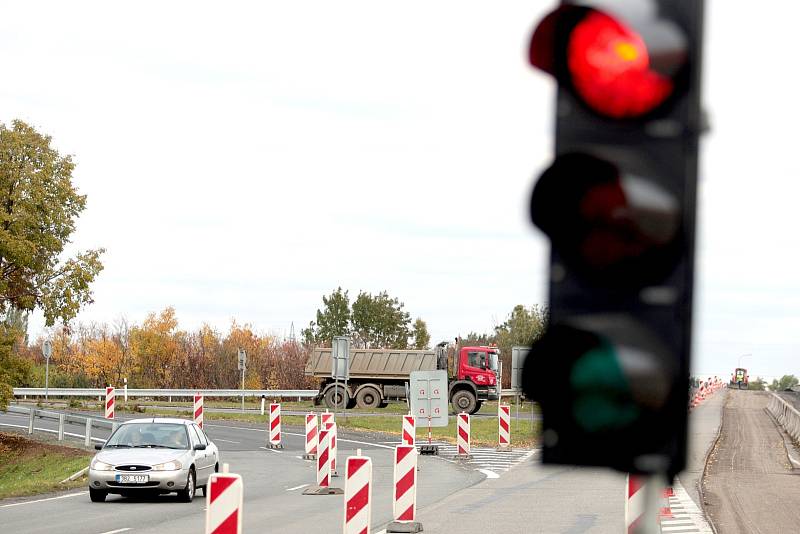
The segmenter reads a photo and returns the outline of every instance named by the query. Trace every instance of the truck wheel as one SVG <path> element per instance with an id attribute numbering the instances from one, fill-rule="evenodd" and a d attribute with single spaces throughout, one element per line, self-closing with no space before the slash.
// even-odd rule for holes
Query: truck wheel
<path id="1" fill-rule="evenodd" d="M 325 404 L 330 409 L 344 408 L 348 404 L 350 400 L 346 390 L 341 386 L 337 388 L 332 386 L 325 394 Z"/>
<path id="2" fill-rule="evenodd" d="M 482 406 L 482 401 L 478 401 L 477 400 L 476 405 L 475 413 L 479 412 Z"/>
<path id="3" fill-rule="evenodd" d="M 477 410 L 477 400 L 471 392 L 466 390 L 460 390 L 454 394 L 451 400 L 452 405 L 456 413 L 459 413 L 463 411 L 473 415 Z"/>
<path id="4" fill-rule="evenodd" d="M 380 392 L 376 389 L 372 387 L 365 387 L 356 392 L 356 403 L 359 408 L 376 408 L 380 406 L 382 400 Z"/>

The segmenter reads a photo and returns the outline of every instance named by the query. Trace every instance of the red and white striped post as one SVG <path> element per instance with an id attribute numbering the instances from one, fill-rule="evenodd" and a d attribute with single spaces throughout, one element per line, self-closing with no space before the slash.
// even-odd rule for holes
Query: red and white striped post
<path id="1" fill-rule="evenodd" d="M 331 478 L 331 468 L 330 431 L 322 427 L 318 434 L 318 442 L 316 464 L 316 473 L 317 485 L 306 489 L 303 493 L 305 495 L 319 495 L 342 494 L 341 488 L 334 488 L 330 486 Z"/>
<path id="2" fill-rule="evenodd" d="M 386 528 L 386 533 L 397 532 L 422 532 L 422 525 L 416 520 L 416 484 L 417 462 L 417 451 L 415 446 L 400 445 L 395 448 L 394 463 L 393 520 Z"/>
<path id="3" fill-rule="evenodd" d="M 203 395 L 195 393 L 194 397 L 193 410 L 194 418 L 194 422 L 201 428 L 203 428 L 203 406 L 204 400 Z"/>
<path id="4" fill-rule="evenodd" d="M 462 412 L 457 415 L 457 459 L 470 459 L 470 415 L 464 412 Z"/>
<path id="5" fill-rule="evenodd" d="M 211 474 L 208 483 L 208 489 L 206 499 L 206 521 L 205 534 L 242 534 L 243 485 L 241 475 L 227 473 L 228 465 L 223 463 L 223 472 Z"/>
<path id="6" fill-rule="evenodd" d="M 105 419 L 113 420 L 115 417 L 115 388 L 111 386 L 106 387 L 105 410 Z"/>
<path id="7" fill-rule="evenodd" d="M 510 424 L 510 405 L 501 405 L 499 407 L 499 415 L 498 419 L 499 425 L 499 443 L 498 450 L 505 451 L 511 451 L 510 442 L 511 435 Z"/>
<path id="8" fill-rule="evenodd" d="M 416 434 L 415 417 L 410 414 L 403 416 L 402 427 L 402 435 L 401 444 L 405 445 L 416 446 Z"/>
<path id="9" fill-rule="evenodd" d="M 320 415 L 320 425 L 324 428 L 326 424 L 334 423 L 334 414 L 330 412 L 329 413 L 326 408 L 326 411 Z"/>
<path id="10" fill-rule="evenodd" d="M 668 503 L 668 498 L 672 493 L 671 488 L 667 487 L 665 477 L 658 475 L 627 475 L 625 493 L 626 498 L 625 505 L 625 525 L 627 534 L 660 534 L 661 530 L 660 521 L 671 516 L 671 511 Z M 668 505 L 664 506 L 664 500 L 666 500 Z"/>
<path id="11" fill-rule="evenodd" d="M 313 413 L 308 413 L 305 417 L 305 453 L 302 459 L 311 460 L 315 460 L 317 453 L 318 434 L 317 423 L 317 416 Z"/>
<path id="12" fill-rule="evenodd" d="M 328 430 L 330 437 L 330 462 L 331 476 L 338 477 L 338 473 L 336 469 L 336 465 L 338 450 L 337 438 L 338 428 L 336 423 L 327 423 L 324 427 Z"/>
<path id="13" fill-rule="evenodd" d="M 361 456 L 359 450 L 357 456 L 347 457 L 345 467 L 344 510 L 343 534 L 370 534 L 371 508 L 372 463 L 370 458 Z"/>
<path id="14" fill-rule="evenodd" d="M 269 407 L 269 438 L 267 444 L 269 448 L 274 449 L 282 448 L 281 439 L 281 408 L 279 403 L 271 403 Z"/>

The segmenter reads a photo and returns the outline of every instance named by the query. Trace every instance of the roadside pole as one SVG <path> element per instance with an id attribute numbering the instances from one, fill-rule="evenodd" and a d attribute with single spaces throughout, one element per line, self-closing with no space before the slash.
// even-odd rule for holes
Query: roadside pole
<path id="1" fill-rule="evenodd" d="M 46 366 L 45 389 L 45 398 L 46 402 L 48 401 L 49 387 L 49 362 L 52 352 L 52 345 L 49 340 L 45 340 L 43 344 L 42 351 L 46 361 Z"/>
<path id="2" fill-rule="evenodd" d="M 247 358 L 246 351 L 242 348 L 238 348 L 238 368 L 241 372 L 241 410 L 243 414 L 245 412 L 244 397 L 244 384 L 246 368 Z"/>

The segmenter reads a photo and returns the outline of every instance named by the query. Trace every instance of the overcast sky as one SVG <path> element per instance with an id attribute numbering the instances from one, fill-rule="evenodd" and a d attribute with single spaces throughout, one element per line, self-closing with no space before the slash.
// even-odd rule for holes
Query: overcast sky
<path id="1" fill-rule="evenodd" d="M 517 304 L 545 303 L 546 243 L 528 222 L 526 207 L 534 176 L 548 165 L 551 153 L 553 81 L 527 65 L 526 50 L 532 26 L 554 2 L 339 2 L 112 3 L 22 2 L 4 4 L 0 27 L 4 75 L 0 90 L 0 122 L 21 118 L 53 137 L 58 150 L 76 156 L 75 184 L 89 199 L 74 239 L 76 248 L 106 247 L 105 269 L 95 284 L 95 303 L 78 316 L 80 321 L 142 320 L 148 312 L 174 306 L 184 329 L 207 322 L 225 332 L 234 318 L 259 330 L 286 336 L 293 321 L 298 334 L 321 305 L 321 296 L 341 285 L 351 293 L 389 291 L 415 317 L 426 319 L 435 341 L 474 331 L 490 331 Z M 702 143 L 694 371 L 728 377 L 740 359 L 753 375 L 800 374 L 800 237 L 800 162 L 796 149 L 800 86 L 792 53 L 800 48 L 795 18 L 783 3 L 746 4 L 717 1 L 708 4 L 704 98 L 713 129 Z M 32 337 L 42 330 L 41 316 L 32 318 Z M 769 19 L 759 13 L 785 14 Z"/>

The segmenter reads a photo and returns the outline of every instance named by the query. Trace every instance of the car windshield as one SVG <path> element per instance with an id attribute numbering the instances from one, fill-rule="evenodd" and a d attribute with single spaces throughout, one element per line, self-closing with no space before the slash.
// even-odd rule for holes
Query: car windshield
<path id="1" fill-rule="evenodd" d="M 106 443 L 105 448 L 156 448 L 189 449 L 189 441 L 185 425 L 165 423 L 129 423 L 121 426 Z"/>

